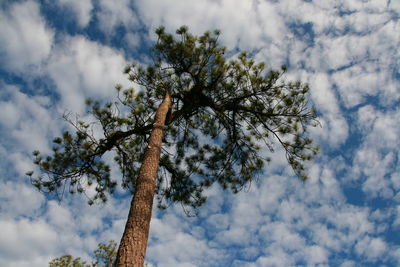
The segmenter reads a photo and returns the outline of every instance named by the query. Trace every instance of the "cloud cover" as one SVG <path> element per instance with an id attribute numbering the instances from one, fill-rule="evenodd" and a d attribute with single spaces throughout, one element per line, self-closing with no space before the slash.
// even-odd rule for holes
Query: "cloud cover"
<path id="1" fill-rule="evenodd" d="M 111 5 L 106 1 L 59 1 L 55 2 L 56 9 L 73 15 L 75 30 L 67 30 L 49 14 L 44 1 L 23 1 L 3 3 L 0 18 L 0 56 L 4 63 L 0 68 L 0 155 L 3 160 L 0 164 L 0 227 L 6 233 L 0 241 L 0 266 L 45 266 L 50 259 L 68 253 L 87 258 L 98 242 L 113 239 L 119 241 L 128 211 L 129 197 L 115 198 L 102 207 L 88 207 L 84 197 L 66 195 L 61 204 L 36 192 L 23 173 L 33 168 L 30 156 L 31 150 L 49 151 L 49 140 L 58 135 L 65 125 L 60 118 L 65 110 L 82 113 L 86 96 L 110 100 L 115 96 L 113 86 L 117 83 L 128 84 L 121 72 L 124 65 L 131 60 L 146 60 L 144 45 L 154 38 L 152 31 L 161 24 L 172 31 L 184 23 L 197 34 L 217 28 L 222 30 L 221 42 L 234 51 L 247 49 L 270 67 L 277 68 L 282 64 L 289 64 L 288 78 L 310 82 L 312 100 L 320 113 L 321 127 L 314 129 L 313 136 L 322 148 L 322 153 L 310 167 L 310 180 L 305 183 L 298 181 L 284 163 L 284 158 L 278 152 L 264 175 L 246 191 L 233 196 L 217 187 L 210 188 L 208 201 L 197 218 L 186 218 L 180 206 L 172 206 L 166 212 L 154 211 L 147 260 L 153 266 L 356 266 L 397 265 L 400 260 L 399 238 L 400 180 L 398 163 L 400 126 L 399 20 L 400 5 L 395 1 L 306 1 L 296 0 L 272 1 L 230 0 L 210 1 L 156 0 L 121 1 L 118 5 Z"/>

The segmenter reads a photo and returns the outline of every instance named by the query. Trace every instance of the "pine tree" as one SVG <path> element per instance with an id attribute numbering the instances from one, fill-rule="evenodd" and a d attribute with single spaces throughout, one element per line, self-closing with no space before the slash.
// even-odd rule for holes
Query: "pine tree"
<path id="1" fill-rule="evenodd" d="M 89 265 L 84 261 L 82 261 L 79 257 L 77 258 L 73 258 L 73 256 L 69 255 L 64 255 L 62 256 L 54 259 L 50 262 L 49 263 L 49 267 L 91 267 L 91 265 Z"/>
<path id="2" fill-rule="evenodd" d="M 82 261 L 79 257 L 75 258 L 72 256 L 67 254 L 60 257 L 54 259 L 49 262 L 49 267 L 112 267 L 116 257 L 117 253 L 117 243 L 111 239 L 107 244 L 103 243 L 99 243 L 97 249 L 93 253 L 95 257 L 95 261 L 92 261 L 91 264 L 87 264 L 86 261 Z"/>
<path id="3" fill-rule="evenodd" d="M 89 187 L 94 187 L 96 193 L 89 199 L 89 204 L 107 200 L 107 195 L 112 194 L 117 184 L 110 176 L 110 167 L 103 159 L 105 154 L 113 152 L 122 174 L 122 186 L 133 194 L 129 215 L 120 244 L 116 262 L 117 266 L 143 266 L 149 230 L 153 200 L 156 196 L 159 208 L 165 208 L 169 203 L 178 202 L 195 210 L 207 200 L 202 192 L 216 182 L 224 188 L 237 193 L 247 184 L 262 173 L 265 163 L 270 161 L 270 157 L 262 156 L 261 150 L 266 147 L 272 153 L 276 146 L 283 147 L 288 162 L 298 177 L 307 179 L 304 163 L 312 158 L 318 151 L 307 134 L 307 128 L 316 124 L 315 112 L 308 102 L 309 86 L 299 81 L 287 82 L 283 77 L 286 69 L 266 71 L 264 63 L 256 63 L 248 53 L 244 52 L 236 56 L 226 56 L 226 48 L 218 44 L 219 31 L 207 32 L 198 37 L 189 33 L 185 26 L 176 31 L 176 35 L 169 34 L 161 27 L 156 32 L 158 39 L 153 50 L 153 63 L 147 66 L 130 64 L 124 71 L 138 87 L 137 92 L 132 88 L 124 89 L 117 84 L 118 101 L 102 104 L 97 101 L 87 100 L 88 112 L 95 118 L 95 122 L 88 122 L 66 118 L 75 128 L 75 134 L 65 131 L 62 136 L 54 139 L 53 156 L 43 157 L 38 151 L 34 151 L 35 161 L 43 174 L 35 178 L 29 173 L 33 183 L 39 190 L 51 193 L 68 188 L 71 193 L 83 193 Z M 93 133 L 95 125 L 100 125 L 103 133 L 103 138 L 96 138 Z"/>

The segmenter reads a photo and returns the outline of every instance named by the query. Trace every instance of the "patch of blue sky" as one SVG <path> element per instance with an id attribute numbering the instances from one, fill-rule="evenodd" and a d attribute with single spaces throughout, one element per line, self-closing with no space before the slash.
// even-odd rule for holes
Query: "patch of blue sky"
<path id="1" fill-rule="evenodd" d="M 100 27 L 99 18 L 96 14 L 101 13 L 101 9 L 100 2 L 92 2 L 93 8 L 91 11 L 91 17 L 89 23 L 84 27 L 82 27 L 76 23 L 77 19 L 73 9 L 69 6 L 56 1 L 57 2 L 50 2 L 45 0 L 41 0 L 41 10 L 43 15 L 46 19 L 48 25 L 55 29 L 56 36 L 64 35 L 75 36 L 85 36 L 85 39 L 111 47 L 117 50 L 122 50 L 127 60 L 143 60 L 150 54 L 151 46 L 147 37 L 148 29 L 139 19 L 137 24 L 132 27 L 128 27 L 121 22 L 112 26 L 112 31 L 108 32 Z M 133 48 L 131 43 L 126 39 L 128 34 L 135 38 L 135 45 Z M 132 16 L 137 16 L 135 13 L 135 9 L 131 8 Z M 59 42 L 63 42 L 63 39 L 58 39 Z"/>
<path id="2" fill-rule="evenodd" d="M 311 46 L 315 45 L 314 44 L 316 35 L 313 29 L 313 23 L 311 22 L 304 22 L 306 23 L 298 22 L 293 22 L 288 25 L 288 27 L 294 35 L 297 41 L 298 40 L 302 41 L 307 44 L 305 45 Z"/>

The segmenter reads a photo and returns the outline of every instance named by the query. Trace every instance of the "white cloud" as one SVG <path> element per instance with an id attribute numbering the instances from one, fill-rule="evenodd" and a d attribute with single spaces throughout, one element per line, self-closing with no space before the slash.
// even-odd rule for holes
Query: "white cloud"
<path id="1" fill-rule="evenodd" d="M 384 254 L 387 249 L 387 246 L 385 242 L 380 238 L 373 238 L 366 236 L 366 237 L 359 241 L 356 245 L 356 251 L 359 255 L 367 258 L 367 260 L 372 260 L 376 259 Z"/>
<path id="2" fill-rule="evenodd" d="M 55 122 L 54 121 L 51 114 L 50 107 L 47 103 L 45 97 L 33 97 L 21 92 L 21 88 L 4 84 L 3 83 L 0 95 L 6 101 L 2 101 L 0 109 L 4 112 L 0 117 L 0 126 L 1 126 L 8 130 L 3 132 L 3 134 L 12 140 L 18 142 L 19 146 L 19 151 L 32 151 L 38 149 L 48 151 L 48 145 L 47 134 L 52 132 L 50 125 Z"/>
<path id="3" fill-rule="evenodd" d="M 66 7 L 71 9 L 71 14 L 77 21 L 77 22 L 81 28 L 86 27 L 89 23 L 91 19 L 91 14 L 93 9 L 93 5 L 91 0 L 57 0 L 56 3 L 62 7 Z"/>
<path id="4" fill-rule="evenodd" d="M 388 111 L 384 113 L 378 110 L 374 110 L 375 117 L 372 121 L 373 123 L 373 127 L 367 135 L 366 142 L 371 144 L 375 144 L 375 147 L 382 149 L 395 148 L 399 146 L 398 137 L 400 133 L 400 129 L 399 125 L 400 121 L 399 108 Z M 358 113 L 359 117 L 362 118 L 364 110 L 360 110 Z M 365 123 L 369 124 L 372 122 L 365 120 Z M 360 126 L 364 126 L 362 123 Z"/>
<path id="5" fill-rule="evenodd" d="M 119 83 L 124 85 L 131 86 L 128 82 L 126 76 L 121 73 L 127 63 L 121 53 L 110 48 L 88 40 L 81 36 L 71 37 L 65 35 L 62 44 L 56 48 L 50 59 L 47 66 L 47 70 L 50 76 L 54 81 L 57 87 L 57 90 L 61 96 L 62 103 L 60 108 L 61 112 L 65 109 L 82 114 L 85 106 L 84 103 L 87 97 L 100 98 L 114 98 L 116 95 L 115 85 Z"/>
<path id="6" fill-rule="evenodd" d="M 391 170 L 390 166 L 394 163 L 394 158 L 392 152 L 382 158 L 379 154 L 375 153 L 375 151 L 367 150 L 360 150 L 358 155 L 357 160 L 361 161 L 361 165 L 362 171 L 367 177 L 362 187 L 364 192 L 368 193 L 369 197 L 377 197 L 378 193 L 380 197 L 387 198 L 393 198 L 393 192 L 390 186 L 390 180 L 385 178 L 385 177 Z"/>
<path id="7" fill-rule="evenodd" d="M 0 124 L 1 124 L 8 128 L 14 128 L 18 122 L 21 116 L 20 111 L 16 105 L 12 102 L 10 101 L 0 101 Z"/>
<path id="8" fill-rule="evenodd" d="M 88 207 L 86 197 L 69 198 L 66 194 L 64 198 L 64 204 L 60 205 L 52 201 L 45 202 L 44 195 L 38 192 L 30 183 L 24 173 L 29 170 L 35 170 L 30 155 L 31 151 L 38 149 L 43 152 L 49 152 L 49 141 L 59 134 L 63 121 L 44 96 L 32 96 L 22 92 L 19 87 L 2 84 L 0 96 L 4 113 L 0 120 L 1 133 L 3 137 L 0 147 L 1 168 L 0 197 L 0 223 L 7 233 L 0 242 L 0 265 L 9 266 L 45 266 L 50 259 L 68 253 L 88 259 L 87 251 L 93 251 L 99 241 L 89 234 L 93 231 L 101 231 L 118 241 L 122 231 L 123 223 L 116 228 L 109 227 L 102 219 L 106 217 L 126 218 L 125 209 L 111 206 L 101 207 Z M 71 198 L 80 205 L 72 205 Z M 100 240 L 107 243 L 110 239 Z M 84 233 L 82 237 L 77 234 Z"/>
<path id="9" fill-rule="evenodd" d="M 0 23 L 3 27 L 0 27 L 0 57 L 4 65 L 2 66 L 16 71 L 22 71 L 31 66 L 39 64 L 49 56 L 53 40 L 54 33 L 46 26 L 46 22 L 41 16 L 38 3 L 31 1 L 26 1 L 24 2 L 19 2 L 12 5 L 6 10 L 2 10 L 0 13 Z"/>
<path id="10" fill-rule="evenodd" d="M 386 21 L 390 14 L 386 13 L 386 3 L 383 1 L 370 1 L 366 4 L 361 1 L 354 0 L 344 1 L 333 1 L 307 2 L 299 0 L 285 0 L 279 6 L 279 10 L 281 14 L 285 16 L 288 21 L 299 21 L 305 23 L 309 22 L 313 24 L 313 29 L 316 34 L 325 34 L 332 30 L 341 32 L 346 29 L 354 30 L 358 32 L 363 31 L 369 31 L 374 26 Z M 342 11 L 344 14 L 340 16 L 337 14 Z"/>
<path id="11" fill-rule="evenodd" d="M 270 222 L 272 223 L 268 223 L 261 227 L 260 232 L 263 235 L 269 240 L 286 251 L 293 252 L 305 246 L 306 242 L 303 237 L 299 234 L 290 229 L 287 224 L 278 222 L 274 223 Z"/>
<path id="12" fill-rule="evenodd" d="M 320 168 L 307 183 L 299 183 L 295 180 L 282 177 L 269 177 L 264 179 L 260 187 L 252 187 L 249 192 L 241 192 L 235 197 L 226 197 L 230 207 L 227 214 L 216 214 L 208 209 L 208 204 L 203 209 L 203 215 L 211 226 L 219 221 L 220 225 L 209 230 L 208 235 L 209 241 L 206 247 L 199 246 L 205 255 L 214 255 L 211 249 L 219 247 L 219 253 L 228 257 L 235 254 L 236 249 L 230 248 L 233 244 L 241 250 L 242 260 L 236 260 L 233 266 L 291 266 L 303 261 L 311 265 L 328 263 L 330 255 L 344 250 L 352 251 L 356 248 L 352 245 L 363 239 L 366 234 L 374 234 L 376 230 L 374 221 L 376 216 L 372 218 L 367 209 L 359 208 L 346 204 L 337 182 L 330 171 Z M 159 256 L 162 245 L 162 240 L 171 240 L 177 235 L 177 231 L 185 234 L 195 228 L 197 223 L 192 221 L 187 224 L 189 219 L 177 220 L 168 211 L 169 216 L 153 220 L 158 226 L 152 226 L 151 235 L 154 239 L 149 247 L 148 259 L 155 263 L 164 263 L 168 257 L 171 261 L 178 256 Z M 260 198 L 276 192 L 272 185 L 276 188 L 283 188 L 284 194 L 273 202 L 266 203 Z M 198 266 L 210 266 L 210 262 L 218 266 L 219 260 L 210 261 L 199 264 Z M 258 205 L 270 206 L 270 209 L 259 209 Z M 168 225 L 181 225 L 178 229 L 166 227 Z M 345 266 L 350 266 L 351 262 L 343 259 Z M 210 206 L 214 205 L 212 195 L 209 199 Z M 154 243 L 160 248 L 154 253 Z M 303 235 L 304 230 L 309 233 L 308 237 Z M 198 256 L 191 256 L 196 262 Z M 177 262 L 186 262 L 182 260 Z"/>
<path id="13" fill-rule="evenodd" d="M 285 26 L 277 13 L 275 12 L 273 3 L 264 1 L 229 1 L 225 0 L 219 1 L 203 1 L 191 2 L 178 0 L 172 1 L 138 1 L 135 3 L 142 20 L 153 29 L 162 25 L 164 25 L 169 31 L 173 31 L 182 25 L 188 25 L 193 33 L 200 34 L 208 30 L 223 29 L 222 42 L 230 48 L 238 47 L 241 49 L 256 49 L 261 47 L 267 42 L 271 42 L 271 48 L 267 46 L 269 51 L 276 51 L 273 46 L 284 38 Z"/>
<path id="14" fill-rule="evenodd" d="M 299 0 L 287 0 L 282 2 L 278 7 L 279 12 L 286 21 L 293 23 L 312 23 L 313 29 L 317 34 L 322 33 L 325 29 L 330 27 L 334 23 L 337 18 L 335 16 L 335 3 L 330 1 L 331 2 L 323 2 L 317 3 L 307 2 Z"/>
<path id="15" fill-rule="evenodd" d="M 117 203 L 112 202 L 102 206 L 90 206 L 86 204 L 85 197 L 79 196 L 72 197 L 64 196 L 62 203 L 49 201 L 43 206 L 43 196 L 30 187 L 20 183 L 16 184 L 7 181 L 1 188 L 0 192 L 2 215 L 0 219 L 0 225 L 5 232 L 0 241 L 0 264 L 7 266 L 46 266 L 51 259 L 66 254 L 70 254 L 86 260 L 90 258 L 87 252 L 94 250 L 99 242 L 107 242 L 111 240 L 119 241 L 125 221 L 127 211 L 117 208 L 118 206 L 128 207 L 128 202 Z M 125 218 L 115 227 L 111 226 L 103 220 L 110 220 L 110 218 Z M 102 238 L 91 235 L 94 231 L 102 232 Z M 3 204 L 11 206 L 7 209 L 3 209 Z M 119 220 L 113 220 L 114 224 Z M 26 207 L 21 207 L 22 203 Z"/>
<path id="16" fill-rule="evenodd" d="M 395 81 L 390 78 L 391 73 L 385 72 L 377 72 L 377 66 L 374 64 L 365 64 L 361 66 L 357 65 L 342 71 L 334 73 L 332 76 L 343 100 L 347 107 L 353 107 L 366 101 L 366 97 L 371 96 L 377 96 L 380 91 L 387 102 L 392 103 L 398 99 L 399 95 L 395 88 L 396 88 Z M 388 100 L 386 90 L 393 92 L 391 95 L 392 99 Z"/>
<path id="17" fill-rule="evenodd" d="M 129 48 L 134 49 L 139 47 L 141 39 L 141 38 L 142 37 L 137 34 L 132 33 L 128 32 L 124 37 L 125 42 L 127 43 Z"/>
<path id="18" fill-rule="evenodd" d="M 229 217 L 225 214 L 213 214 L 207 218 L 207 222 L 211 227 L 217 231 L 225 230 L 228 228 L 229 224 Z"/>
<path id="19" fill-rule="evenodd" d="M 318 245 L 328 248 L 333 251 L 339 251 L 343 249 L 342 244 L 344 237 L 344 235 L 334 229 L 329 229 L 326 225 L 321 223 L 322 224 L 315 224 L 313 227 L 313 238 Z"/>
<path id="20" fill-rule="evenodd" d="M 393 11 L 397 11 L 400 10 L 400 3 L 398 1 L 390 0 L 388 3 L 388 7 L 390 7 Z"/>
<path id="21" fill-rule="evenodd" d="M 127 0 L 114 1 L 102 0 L 97 3 L 99 3 L 100 11 L 96 14 L 99 20 L 99 26 L 101 30 L 105 32 L 105 34 L 110 36 L 114 35 L 115 31 L 118 26 L 125 26 L 130 32 L 134 27 L 138 25 L 138 21 L 131 7 L 131 1 Z"/>
<path id="22" fill-rule="evenodd" d="M 375 109 L 372 105 L 367 105 L 360 108 L 357 113 L 357 124 L 363 132 L 367 132 L 371 131 L 374 124 L 377 119 L 378 119 L 379 115 L 379 111 Z"/>
<path id="23" fill-rule="evenodd" d="M 291 254 L 287 253 L 281 249 L 273 246 L 270 246 L 270 250 L 266 256 L 259 257 L 255 263 L 255 264 L 244 265 L 246 266 L 292 266 L 295 264 L 291 256 Z"/>
<path id="24" fill-rule="evenodd" d="M 49 224 L 53 225 L 59 229 L 65 231 L 70 231 L 73 226 L 74 225 L 73 220 L 71 213 L 67 208 L 60 205 L 54 201 L 49 201 L 47 204 L 47 212 L 48 220 Z"/>
<path id="25" fill-rule="evenodd" d="M 346 55 L 342 62 L 332 66 L 333 68 L 355 63 L 360 63 L 337 72 L 332 76 L 336 85 L 346 106 L 351 107 L 363 103 L 366 96 L 378 96 L 380 101 L 384 105 L 390 105 L 396 102 L 400 97 L 397 84 L 393 76 L 394 69 L 397 64 L 396 59 L 396 54 L 398 57 L 397 45 L 400 41 L 400 37 L 392 32 L 397 32 L 399 27 L 397 23 L 390 21 L 381 25 L 369 35 L 351 37 L 346 38 L 346 47 L 334 45 L 330 51 L 345 51 Z"/>
<path id="26" fill-rule="evenodd" d="M 326 250 L 327 249 L 322 248 L 319 246 L 314 245 L 309 247 L 306 250 L 306 255 L 305 257 L 308 263 L 311 264 L 317 264 L 326 263 L 328 259 L 328 254 Z"/>
<path id="27" fill-rule="evenodd" d="M 0 181 L 0 199 L 1 201 L 0 206 L 1 214 L 0 218 L 7 219 L 12 219 L 17 216 L 22 215 L 28 217 L 34 217 L 39 215 L 38 209 L 43 205 L 44 201 L 44 197 L 41 193 L 37 192 L 35 188 L 29 185 L 22 183 L 22 179 L 14 179 L 14 181 Z"/>
<path id="28" fill-rule="evenodd" d="M 275 181 L 282 178 L 278 176 L 273 176 L 269 179 L 265 179 L 261 184 L 260 193 L 257 199 L 257 205 L 259 205 L 262 212 L 273 213 L 277 212 L 278 205 L 284 196 L 285 195 L 286 187 L 283 183 L 278 183 Z"/>
<path id="29" fill-rule="evenodd" d="M 398 188 L 398 183 L 395 177 L 389 174 L 396 173 L 396 167 L 398 160 L 398 152 L 399 147 L 398 138 L 400 134 L 400 117 L 398 112 L 398 108 L 384 112 L 375 108 L 370 104 L 359 109 L 357 113 L 357 125 L 359 129 L 365 133 L 365 135 L 359 149 L 355 152 L 355 156 L 353 161 L 352 174 L 354 178 L 362 178 L 363 183 L 362 188 L 369 197 L 393 198 L 396 188 Z"/>
<path id="30" fill-rule="evenodd" d="M 343 115 L 341 114 L 336 94 L 334 93 L 332 81 L 328 75 L 324 73 L 308 73 L 301 76 L 307 77 L 311 90 L 311 97 L 316 108 L 322 115 L 318 118 L 322 126 L 310 129 L 314 137 L 318 137 L 322 139 L 321 142 L 326 143 L 333 147 L 336 147 L 346 142 L 348 135 L 348 131 L 349 131 L 347 122 Z"/>
<path id="31" fill-rule="evenodd" d="M 55 231 L 50 228 L 43 220 L 36 220 L 32 221 L 25 219 L 20 219 L 18 220 L 0 220 L 0 224 L 2 231 L 2 238 L 0 242 L 0 254 L 2 259 L 15 260 L 21 260 L 38 257 L 54 252 L 54 245 L 57 239 L 57 235 Z M 46 262 L 42 262 L 44 265 Z"/>
<path id="32" fill-rule="evenodd" d="M 219 257 L 216 250 L 214 253 L 212 249 L 208 248 L 207 245 L 206 240 L 197 238 L 190 234 L 185 232 L 185 226 L 182 227 L 181 223 L 187 224 L 174 216 L 169 215 L 162 220 L 153 217 L 151 224 L 151 239 L 148 250 L 147 258 L 157 262 L 157 266 L 175 266 L 180 263 L 183 266 L 192 266 L 187 264 L 194 264 L 193 266 L 207 266 L 203 264 L 211 262 Z M 175 226 L 179 224 L 179 229 Z"/>
<path id="33" fill-rule="evenodd" d="M 351 0 L 349 1 L 342 1 L 342 8 L 346 11 L 354 12 L 358 11 L 375 12 L 381 12 L 385 10 L 387 6 L 387 3 L 383 1 L 375 0 L 370 0 L 366 2 L 365 1 Z"/>

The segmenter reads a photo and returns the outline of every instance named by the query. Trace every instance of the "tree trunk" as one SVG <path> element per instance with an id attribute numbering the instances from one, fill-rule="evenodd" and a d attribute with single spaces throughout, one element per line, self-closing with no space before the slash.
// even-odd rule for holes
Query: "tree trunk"
<path id="1" fill-rule="evenodd" d="M 143 267 L 148 238 L 152 210 L 152 206 L 154 197 L 157 178 L 157 173 L 161 150 L 165 122 L 168 112 L 172 105 L 172 98 L 168 89 L 163 100 L 156 112 L 153 126 L 143 160 L 136 183 L 135 193 L 131 203 L 130 209 L 124 232 L 120 243 L 116 260 L 116 266 Z"/>

